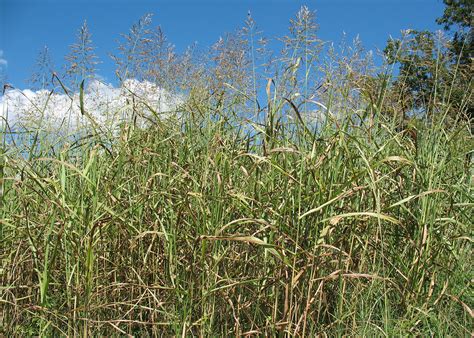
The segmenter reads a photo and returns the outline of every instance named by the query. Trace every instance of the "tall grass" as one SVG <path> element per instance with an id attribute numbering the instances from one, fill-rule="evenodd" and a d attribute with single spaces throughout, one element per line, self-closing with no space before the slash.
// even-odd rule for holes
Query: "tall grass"
<path id="1" fill-rule="evenodd" d="M 316 56 L 308 54 L 307 45 L 292 46 L 294 53 L 272 62 L 276 72 L 257 96 L 256 61 L 249 63 L 253 77 L 238 79 L 231 85 L 211 72 L 213 68 L 196 66 L 188 74 L 187 100 L 176 114 L 167 114 L 144 129 L 130 121 L 121 125 L 119 135 L 108 140 L 98 131 L 74 143 L 58 140 L 52 145 L 46 134 L 37 133 L 38 145 L 32 148 L 30 139 L 3 144 L 1 170 L 1 333 L 5 335 L 90 336 L 123 335 L 223 336 L 228 335 L 363 335 L 376 336 L 409 335 L 446 335 L 467 336 L 472 334 L 472 204 L 472 138 L 468 124 L 461 119 L 447 121 L 441 102 L 438 115 L 430 119 L 419 118 L 401 129 L 398 116 L 384 112 L 384 101 L 393 105 L 389 80 L 382 79 L 369 88 L 367 79 L 372 67 L 355 47 L 347 56 L 336 55 L 324 65 L 320 87 L 310 71 Z M 300 12 L 300 25 L 308 27 L 308 13 Z M 247 45 L 251 56 L 255 58 L 255 48 Z M 221 93 L 212 86 L 220 82 Z"/>

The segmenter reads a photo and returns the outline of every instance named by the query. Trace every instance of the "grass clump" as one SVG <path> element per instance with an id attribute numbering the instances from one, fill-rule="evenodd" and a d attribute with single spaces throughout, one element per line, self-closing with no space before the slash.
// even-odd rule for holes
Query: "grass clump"
<path id="1" fill-rule="evenodd" d="M 448 113 L 449 102 L 429 103 L 429 117 L 414 117 L 402 126 L 398 115 L 388 113 L 397 103 L 389 80 L 372 76 L 374 69 L 356 46 L 348 51 L 349 58 L 336 54 L 320 68 L 328 71 L 311 78 L 310 65 L 317 60 L 300 48 L 295 39 L 282 58 L 271 62 L 275 73 L 259 93 L 256 48 L 238 44 L 255 62 L 244 63 L 252 77 L 222 71 L 237 66 L 228 59 L 212 68 L 206 59 L 185 73 L 187 98 L 175 114 L 168 113 L 141 128 L 131 119 L 122 123 L 116 133 L 89 132 L 74 142 L 70 138 L 54 142 L 36 131 L 37 146 L 31 147 L 31 138 L 4 145 L 2 153 L 1 234 L 1 332 L 6 335 L 283 335 L 470 335 L 472 331 L 472 270 L 469 259 L 472 249 L 472 139 L 468 122 Z M 310 27 L 311 16 L 303 8 L 295 21 L 299 27 Z M 233 48 L 220 44 L 228 57 L 239 57 Z M 133 108 L 137 115 L 152 107 Z M 298 40 L 306 35 L 304 30 L 297 31 Z M 318 88 L 317 78 L 326 80 Z M 233 83 L 224 77 L 235 76 Z"/>

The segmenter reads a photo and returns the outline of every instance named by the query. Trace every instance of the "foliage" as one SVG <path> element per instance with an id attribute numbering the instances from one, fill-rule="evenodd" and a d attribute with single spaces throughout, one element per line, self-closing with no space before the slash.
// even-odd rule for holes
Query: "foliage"
<path id="1" fill-rule="evenodd" d="M 459 59 L 462 65 L 472 64 L 472 59 L 474 56 L 474 29 L 473 25 L 474 5 L 474 1 L 470 0 L 444 0 L 446 7 L 444 11 L 443 16 L 437 19 L 437 23 L 444 26 L 444 30 L 452 30 L 455 26 L 458 30 L 454 30 L 454 35 L 451 48 L 454 57 Z"/>
<path id="2" fill-rule="evenodd" d="M 384 51 L 389 64 L 399 64 L 400 73 L 396 81 L 396 85 L 401 96 L 410 98 L 403 110 L 404 114 L 418 110 L 422 107 L 428 107 L 432 111 L 438 108 L 440 102 L 443 106 L 442 110 L 448 111 L 453 118 L 458 117 L 468 120 L 472 120 L 474 111 L 473 100 L 472 65 L 474 45 L 472 20 L 473 8 L 473 0 L 444 0 L 446 6 L 443 16 L 436 21 L 447 30 L 455 29 L 454 36 L 450 41 L 446 41 L 442 35 L 426 31 L 417 31 L 409 30 L 405 32 L 401 39 L 395 39 L 389 40 Z M 428 101 L 432 106 L 427 105 Z"/>

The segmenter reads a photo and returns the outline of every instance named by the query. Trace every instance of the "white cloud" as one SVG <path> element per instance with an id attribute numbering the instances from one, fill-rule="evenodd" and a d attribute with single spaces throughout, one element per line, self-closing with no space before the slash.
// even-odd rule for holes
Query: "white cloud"
<path id="1" fill-rule="evenodd" d="M 146 125 L 147 121 L 159 118 L 154 114 L 164 114 L 174 111 L 183 101 L 182 96 L 173 94 L 147 81 L 142 82 L 131 79 L 125 81 L 120 88 L 96 80 L 92 81 L 85 90 L 84 99 L 84 108 L 101 127 L 108 131 L 114 131 L 120 122 L 129 121 L 133 114 L 140 114 L 137 119 L 139 125 Z M 79 94 L 75 93 L 69 96 L 64 93 L 59 89 L 51 94 L 48 90 L 33 91 L 28 89 L 22 90 L 14 89 L 6 92 L 4 96 L 0 98 L 0 113 L 12 128 L 39 127 L 50 132 L 71 133 L 91 125 L 91 120 L 81 114 Z"/>
<path id="2" fill-rule="evenodd" d="M 0 50 L 0 67 L 5 66 L 5 68 L 8 64 L 7 60 L 3 57 L 4 52 L 2 51 L 4 50 Z"/>

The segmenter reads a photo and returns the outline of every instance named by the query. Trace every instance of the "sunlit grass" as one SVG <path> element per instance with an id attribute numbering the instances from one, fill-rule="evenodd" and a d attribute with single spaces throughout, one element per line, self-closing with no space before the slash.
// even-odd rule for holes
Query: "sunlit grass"
<path id="1" fill-rule="evenodd" d="M 461 119 L 448 120 L 442 113 L 429 119 L 416 118 L 401 128 L 398 116 L 382 112 L 383 100 L 392 99 L 385 80 L 378 82 L 373 103 L 354 93 L 353 74 L 337 73 L 338 67 L 325 70 L 334 84 L 324 93 L 323 102 L 307 100 L 303 107 L 296 102 L 301 95 L 286 91 L 286 73 L 263 89 L 268 103 L 262 108 L 249 95 L 252 119 L 241 102 L 214 91 L 210 95 L 204 81 L 193 84 L 186 99 L 176 113 L 167 113 L 144 127 L 137 126 L 132 118 L 122 123 L 116 133 L 104 133 L 91 122 L 83 134 L 51 138 L 47 131 L 28 130 L 7 142 L 8 128 L 4 128 L 0 167 L 1 189 L 1 246 L 0 333 L 7 336 L 54 335 L 83 336 L 137 335 L 192 336 L 274 335 L 429 336 L 467 336 L 472 334 L 472 240 L 473 198 L 471 157 L 473 145 L 469 124 Z M 306 104 L 324 108 L 309 117 Z M 300 93 L 309 92 L 307 71 Z M 85 117 L 90 118 L 81 99 L 80 110 Z M 150 114 L 146 106 L 135 114 Z M 236 88 L 222 83 L 223 90 Z M 283 64 L 289 74 L 296 72 Z"/>
<path id="2" fill-rule="evenodd" d="M 254 332 L 273 334 L 283 331 L 293 334 L 339 333 L 360 334 L 469 334 L 470 317 L 465 310 L 469 283 L 469 233 L 472 220 L 472 189 L 464 161 L 470 144 L 465 133 L 456 128 L 419 126 L 416 141 L 391 129 L 387 121 L 379 121 L 370 131 L 374 139 L 367 140 L 367 128 L 340 121 L 339 127 L 327 126 L 316 141 L 307 136 L 293 137 L 282 131 L 273 135 L 273 149 L 265 149 L 256 136 L 239 134 L 238 129 L 221 120 L 199 123 L 185 117 L 164 121 L 147 130 L 123 129 L 124 136 L 107 152 L 92 139 L 75 149 L 67 145 L 52 155 L 44 148 L 27 161 L 11 152 L 5 158 L 2 218 L 2 300 L 4 329 L 14 334 L 51 333 L 101 335 L 111 333 L 217 334 Z"/>

